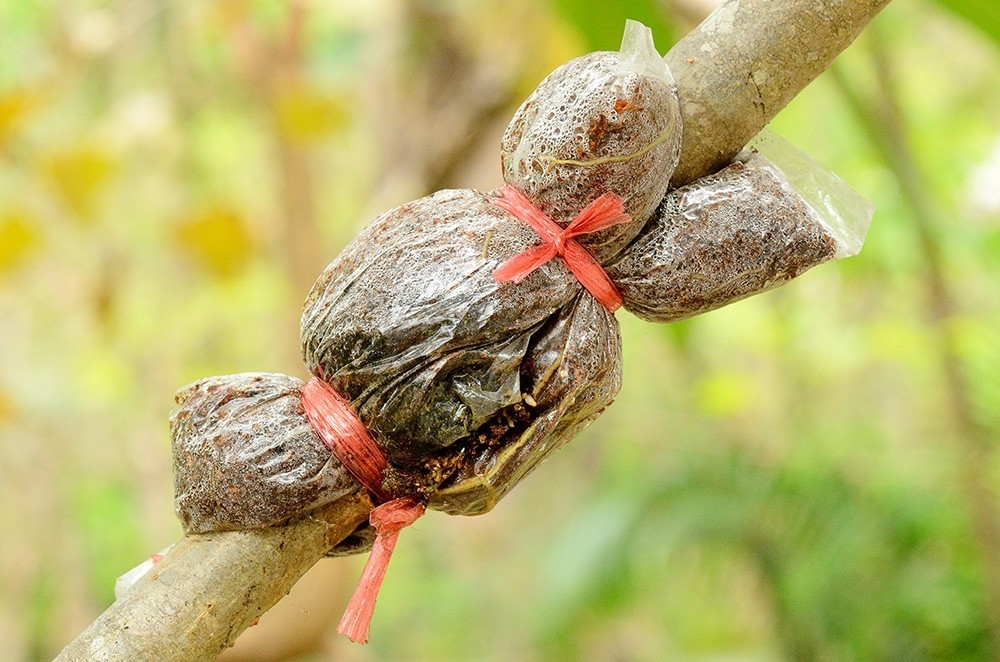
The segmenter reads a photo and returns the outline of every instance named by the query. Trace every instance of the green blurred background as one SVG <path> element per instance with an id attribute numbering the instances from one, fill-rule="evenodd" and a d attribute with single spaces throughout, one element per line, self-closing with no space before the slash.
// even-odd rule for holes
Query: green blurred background
<path id="1" fill-rule="evenodd" d="M 862 255 L 816 269 L 781 289 L 686 322 L 656 327 L 622 313 L 626 383 L 615 407 L 486 517 L 466 519 L 432 513 L 404 534 L 380 598 L 369 647 L 352 646 L 333 631 L 364 558 L 325 560 L 230 653 L 231 659 L 659 659 L 982 660 L 1000 657 L 1000 278 L 1000 17 L 994 0 L 896 0 L 836 63 L 779 115 L 772 128 L 829 167 L 878 206 Z M 0 660 L 49 660 L 111 602 L 115 577 L 181 536 L 173 511 L 167 418 L 175 389 L 202 376 L 257 370 L 303 375 L 296 339 L 300 301 L 325 262 L 377 213 L 440 188 L 497 186 L 499 137 L 513 109 L 550 69 L 588 50 L 616 49 L 626 15 L 651 24 L 663 52 L 711 9 L 709 0 L 633 0 L 621 3 L 404 1 L 205 2 L 6 0 L 0 14 Z"/>

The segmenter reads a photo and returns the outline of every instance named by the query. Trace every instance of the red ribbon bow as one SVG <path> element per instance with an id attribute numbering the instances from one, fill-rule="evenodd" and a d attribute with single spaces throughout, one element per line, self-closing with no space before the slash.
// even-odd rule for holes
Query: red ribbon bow
<path id="1" fill-rule="evenodd" d="M 347 400 L 325 381 L 314 377 L 302 388 L 302 403 L 309 423 L 335 456 L 381 504 L 371 511 L 369 520 L 376 531 L 376 538 L 359 582 L 338 627 L 338 631 L 355 642 L 367 643 L 370 623 L 375 607 L 375 602 L 401 529 L 411 524 L 425 512 L 425 502 L 412 497 L 391 499 L 382 486 L 383 473 L 388 464 L 385 455 L 353 410 Z"/>
<path id="2" fill-rule="evenodd" d="M 558 256 L 587 290 L 610 312 L 617 310 L 623 303 L 621 294 L 597 260 L 573 238 L 631 220 L 625 212 L 621 198 L 612 192 L 605 193 L 592 202 L 564 229 L 536 206 L 518 188 L 506 183 L 494 200 L 495 205 L 504 209 L 536 230 L 544 242 L 526 250 L 507 261 L 493 273 L 496 282 L 512 281 L 518 283 L 539 267 Z"/>

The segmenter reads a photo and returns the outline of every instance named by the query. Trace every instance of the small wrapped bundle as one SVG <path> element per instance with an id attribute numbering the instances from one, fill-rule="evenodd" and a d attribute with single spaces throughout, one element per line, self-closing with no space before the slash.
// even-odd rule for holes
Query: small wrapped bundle
<path id="1" fill-rule="evenodd" d="M 504 179 L 522 191 L 540 210 L 565 227 L 587 203 L 609 190 L 620 196 L 631 220 L 581 238 L 580 243 L 602 264 L 623 249 L 641 230 L 663 198 L 679 158 L 682 133 L 677 89 L 668 67 L 656 51 L 649 28 L 628 20 L 620 52 L 597 52 L 572 60 L 551 73 L 517 110 L 502 139 L 501 156 Z"/>
<path id="2" fill-rule="evenodd" d="M 429 496 L 430 506 L 454 514 L 479 514 L 488 511 L 523 475 L 565 440 L 565 431 L 583 426 L 611 403 L 620 386 L 620 341 L 616 319 L 588 294 L 563 264 L 553 261 L 536 270 L 530 286 L 498 283 L 492 275 L 503 259 L 531 247 L 538 237 L 488 197 L 470 190 L 443 191 L 393 210 L 364 230 L 321 275 L 307 298 L 302 319 L 303 352 L 307 368 L 347 398 L 393 466 L 406 475 L 410 485 Z"/>
<path id="3" fill-rule="evenodd" d="M 304 417 L 301 380 L 283 375 L 263 372 L 204 378 L 180 390 L 175 397 L 178 407 L 170 417 L 174 470 L 175 510 L 186 532 L 192 533 L 273 526 L 288 520 L 291 514 L 302 513 L 329 504 L 362 488 L 333 455 Z M 356 551 L 357 540 L 348 540 L 338 546 L 337 553 Z"/>
<path id="4" fill-rule="evenodd" d="M 669 193 L 652 222 L 607 270 L 622 294 L 626 310 L 652 322 L 670 322 L 706 312 L 778 286 L 826 260 L 857 254 L 874 211 L 871 205 L 825 169 L 773 134 L 763 133 L 725 169 Z M 781 167 L 764 156 L 769 154 Z"/>

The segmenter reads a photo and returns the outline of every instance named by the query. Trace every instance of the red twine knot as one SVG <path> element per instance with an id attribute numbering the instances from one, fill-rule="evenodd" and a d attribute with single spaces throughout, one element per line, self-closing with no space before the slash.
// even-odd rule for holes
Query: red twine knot
<path id="1" fill-rule="evenodd" d="M 307 420 L 330 451 L 381 504 L 371 511 L 368 519 L 376 532 L 376 538 L 360 579 L 337 630 L 355 642 L 367 643 L 370 623 L 375 607 L 375 603 L 400 531 L 411 524 L 425 512 L 425 503 L 413 497 L 406 497 L 391 499 L 382 486 L 383 473 L 387 465 L 384 453 L 358 418 L 347 400 L 325 381 L 314 377 L 302 388 L 302 401 Z"/>
<path id="2" fill-rule="evenodd" d="M 623 303 L 620 293 L 603 268 L 596 260 L 574 237 L 595 232 L 611 226 L 630 221 L 630 216 L 625 213 L 621 198 L 612 192 L 604 193 L 592 202 L 564 229 L 536 206 L 519 189 L 506 183 L 492 202 L 533 228 L 542 237 L 543 243 L 528 249 L 508 260 L 493 273 L 496 282 L 512 281 L 518 283 L 539 267 L 558 256 L 584 287 L 610 312 L 617 310 Z"/>

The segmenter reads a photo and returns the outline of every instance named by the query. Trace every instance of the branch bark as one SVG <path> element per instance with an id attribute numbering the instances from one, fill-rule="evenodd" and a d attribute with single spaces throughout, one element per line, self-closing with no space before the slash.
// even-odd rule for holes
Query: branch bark
<path id="1" fill-rule="evenodd" d="M 108 661 L 161 662 L 165 660 L 213 660 L 249 626 L 289 591 L 295 582 L 327 552 L 366 519 L 373 506 L 366 493 L 360 491 L 288 525 L 266 529 L 185 536 L 170 552 L 58 655 L 56 661 Z"/>
<path id="2" fill-rule="evenodd" d="M 365 519 L 373 506 L 366 496 L 354 495 L 292 524 L 271 529 L 190 536 L 179 542 L 159 564 L 62 651 L 57 660 L 210 660 L 230 645 L 241 632 L 286 593 L 302 574 Z M 718 169 L 728 161 L 843 50 L 890 0 L 730 0 L 675 46 L 666 56 L 679 86 L 684 127 L 681 161 L 672 183 L 679 186 Z"/>
<path id="3" fill-rule="evenodd" d="M 673 176 L 671 186 L 681 186 L 725 166 L 795 96 L 830 65 L 833 59 L 856 38 L 864 27 L 891 0 L 729 0 L 673 47 L 665 57 L 679 88 L 683 129 L 683 138 L 680 163 Z"/>

